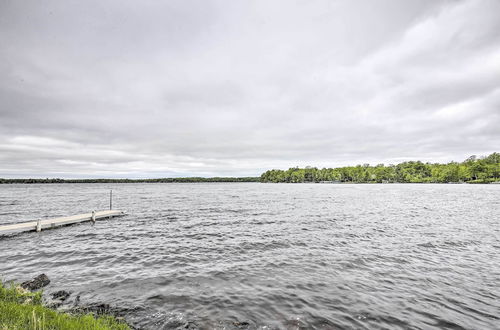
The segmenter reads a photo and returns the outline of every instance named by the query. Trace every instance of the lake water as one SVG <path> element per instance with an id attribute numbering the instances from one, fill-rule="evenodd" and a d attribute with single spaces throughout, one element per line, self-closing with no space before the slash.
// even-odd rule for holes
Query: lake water
<path id="1" fill-rule="evenodd" d="M 127 210 L 128 216 L 98 222 L 93 226 L 88 223 L 0 238 L 0 276 L 5 280 L 23 281 L 45 272 L 52 281 L 45 291 L 66 289 L 81 297 L 81 302 L 106 302 L 114 306 L 130 309 L 127 320 L 137 327 L 148 329 L 192 328 L 217 329 L 499 329 L 500 322 L 500 185 L 398 185 L 211 183 L 207 184 L 94 184 L 0 185 L 0 224 L 87 212 L 108 208 L 109 189 L 113 188 L 115 209 Z"/>

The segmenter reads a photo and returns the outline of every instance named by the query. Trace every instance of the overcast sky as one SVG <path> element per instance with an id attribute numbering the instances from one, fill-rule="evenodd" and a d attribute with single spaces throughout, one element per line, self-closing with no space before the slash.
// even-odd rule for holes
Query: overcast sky
<path id="1" fill-rule="evenodd" d="M 332 167 L 362 163 L 392 163 L 418 159 L 431 162 L 460 161 L 473 154 L 483 155 L 500 150 L 500 0 L 442 1 L 432 0 L 326 1 L 190 1 L 79 1 L 0 0 L 0 177 L 118 177 L 229 176 L 258 175 L 266 169 L 299 166 Z"/>

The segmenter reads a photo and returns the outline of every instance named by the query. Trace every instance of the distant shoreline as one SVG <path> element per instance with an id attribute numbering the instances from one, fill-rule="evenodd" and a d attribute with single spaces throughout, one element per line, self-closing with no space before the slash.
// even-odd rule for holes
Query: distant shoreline
<path id="1" fill-rule="evenodd" d="M 192 180 L 173 180 L 167 179 L 135 180 L 131 179 L 121 180 L 110 179 L 96 180 L 91 179 L 85 180 L 59 179 L 0 179 L 0 184 L 8 185 L 11 184 L 24 184 L 28 185 L 33 184 L 84 184 L 115 183 L 135 184 L 146 183 L 150 184 L 161 183 L 230 183 L 249 183 L 284 184 L 309 184 L 332 185 L 360 184 L 379 185 L 408 184 L 441 184 L 439 185 L 451 184 L 455 185 L 462 184 L 500 184 L 500 181 L 479 181 L 457 182 L 355 182 L 351 181 L 341 182 L 314 182 L 310 181 L 300 182 L 261 182 L 259 177 L 248 180 L 237 180 L 239 178 L 234 178 L 235 180 L 222 180 L 218 181 L 214 180 L 202 180 L 198 181 Z"/>
<path id="2" fill-rule="evenodd" d="M 168 178 L 134 179 L 113 179 L 109 178 L 71 179 L 49 178 L 42 179 L 26 178 L 0 178 L 0 184 L 41 184 L 64 183 L 198 183 L 217 182 L 221 183 L 234 182 L 290 183 L 327 183 L 331 184 L 348 183 L 368 183 L 372 184 L 407 183 L 439 183 L 443 184 L 450 183 L 458 184 L 462 183 L 485 184 L 500 182 L 500 153 L 495 152 L 487 156 L 480 157 L 472 156 L 461 162 L 451 162 L 446 164 L 434 163 L 424 163 L 420 161 L 409 161 L 400 163 L 396 165 L 389 165 L 379 164 L 374 166 L 369 164 L 332 168 L 304 167 L 306 168 L 293 167 L 286 170 L 274 169 L 266 171 L 258 177 L 190 177 Z"/>
<path id="3" fill-rule="evenodd" d="M 167 178 L 145 179 L 63 179 L 57 178 L 35 179 L 30 178 L 10 179 L 0 178 L 0 184 L 47 184 L 70 183 L 196 183 L 217 182 L 221 183 L 226 182 L 260 182 L 260 177 L 214 177 L 210 178 L 192 177 L 185 177 L 183 178 Z"/>

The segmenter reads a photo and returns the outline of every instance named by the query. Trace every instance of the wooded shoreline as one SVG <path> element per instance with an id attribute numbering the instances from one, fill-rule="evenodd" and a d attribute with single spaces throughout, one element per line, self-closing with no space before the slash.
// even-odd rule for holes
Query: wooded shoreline
<path id="1" fill-rule="evenodd" d="M 477 180 L 464 182 L 402 182 L 393 181 L 389 182 L 377 182 L 371 181 L 367 182 L 341 181 L 312 181 L 290 182 L 274 182 L 270 181 L 266 182 L 262 182 L 259 177 L 256 177 L 257 180 L 241 181 L 170 181 L 156 181 L 128 180 L 124 182 L 120 181 L 110 180 L 99 181 L 97 182 L 93 180 L 73 182 L 72 180 L 55 180 L 49 179 L 48 182 L 44 179 L 40 179 L 44 182 L 38 182 L 39 179 L 6 179 L 4 180 L 9 182 L 2 182 L 4 179 L 0 179 L 0 185 L 19 184 L 23 185 L 24 184 L 28 185 L 33 184 L 60 184 L 99 183 L 121 183 L 132 184 L 149 183 L 153 184 L 158 183 L 223 183 L 286 183 L 300 184 L 302 183 L 327 184 L 491 184 L 500 183 L 500 178 L 498 181 L 492 180 L 485 181 L 481 180 Z M 11 182 L 9 181 L 17 181 L 15 182 Z"/>
<path id="2" fill-rule="evenodd" d="M 334 168 L 325 168 L 307 167 L 303 168 L 293 167 L 286 170 L 273 169 L 265 172 L 259 177 L 190 177 L 168 178 L 138 179 L 112 179 L 108 178 L 94 179 L 71 179 L 49 178 L 42 179 L 28 178 L 0 178 L 0 184 L 43 184 L 66 183 L 175 183 L 236 182 L 291 183 L 479 183 L 486 184 L 500 181 L 500 153 L 496 152 L 480 158 L 472 156 L 461 162 L 451 162 L 446 164 L 434 163 L 424 163 L 420 161 L 411 161 L 388 165 L 380 164 L 373 166 L 367 164 Z"/>
<path id="3" fill-rule="evenodd" d="M 311 182 L 365 183 L 490 183 L 500 181 L 500 153 L 495 153 L 479 158 L 472 156 L 460 163 L 456 162 L 450 162 L 446 164 L 434 163 L 424 163 L 420 161 L 413 161 L 403 162 L 396 165 L 388 165 L 380 164 L 373 166 L 368 164 L 334 168 L 326 168 L 318 169 L 314 167 L 299 168 L 297 167 L 286 170 L 271 170 L 261 174 L 261 182 L 286 182 L 290 183 Z"/>

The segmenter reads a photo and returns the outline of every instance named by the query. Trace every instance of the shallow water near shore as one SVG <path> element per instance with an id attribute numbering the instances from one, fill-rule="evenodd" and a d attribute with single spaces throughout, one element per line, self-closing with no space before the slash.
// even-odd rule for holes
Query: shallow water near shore
<path id="1" fill-rule="evenodd" d="M 26 280 L 45 272 L 53 282 L 45 291 L 67 289 L 87 302 L 102 302 L 130 310 L 126 318 L 134 326 L 146 329 L 198 328 L 207 329 L 381 329 L 495 329 L 500 323 L 500 185 L 379 185 L 204 183 L 200 184 L 90 184 L 0 185 L 0 224 L 81 213 L 109 208 L 109 188 L 114 189 L 113 207 L 129 212 L 125 217 L 64 227 L 58 229 L 0 237 L 0 276 L 5 280 Z"/>

